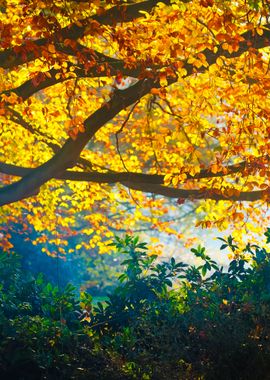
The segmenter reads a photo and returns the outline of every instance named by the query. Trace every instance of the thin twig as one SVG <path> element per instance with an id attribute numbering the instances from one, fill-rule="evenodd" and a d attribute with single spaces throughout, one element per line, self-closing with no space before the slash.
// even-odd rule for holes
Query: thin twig
<path id="1" fill-rule="evenodd" d="M 140 101 L 139 99 L 132 107 L 125 120 L 120 128 L 115 134 L 116 144 L 116 148 L 119 156 L 124 168 L 128 173 L 129 171 L 126 166 L 121 154 L 119 144 L 119 140 L 118 136 L 123 130 L 130 118 L 135 108 Z"/>
<path id="2" fill-rule="evenodd" d="M 147 124 L 150 136 L 150 143 L 154 156 L 155 164 L 157 173 L 162 170 L 157 157 L 156 150 L 154 149 L 152 136 L 151 123 L 150 124 L 151 116 L 151 112 L 153 108 L 153 105 L 156 99 L 156 97 L 154 94 L 149 100 L 149 101 L 147 104 Z"/>
<path id="3" fill-rule="evenodd" d="M 37 134 L 45 138 L 46 139 L 51 140 L 52 138 L 50 136 L 36 128 L 35 128 L 29 123 L 25 120 L 23 118 L 21 114 L 10 107 L 7 106 L 7 108 L 10 113 L 10 120 L 17 124 L 21 125 L 21 126 L 29 132 L 33 134 Z M 42 139 L 40 141 L 44 142 L 46 145 L 52 149 L 55 154 L 61 147 L 58 144 Z"/>
<path id="4" fill-rule="evenodd" d="M 69 97 L 68 102 L 66 107 L 68 112 L 68 114 L 70 118 L 71 119 L 72 119 L 71 110 L 71 101 L 73 100 L 73 96 L 74 96 L 78 81 L 78 77 L 76 77 L 74 83 L 73 91 L 71 96 Z"/>

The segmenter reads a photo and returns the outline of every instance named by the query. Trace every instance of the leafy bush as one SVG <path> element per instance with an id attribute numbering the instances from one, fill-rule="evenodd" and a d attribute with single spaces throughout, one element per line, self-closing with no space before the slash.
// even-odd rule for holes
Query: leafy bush
<path id="1" fill-rule="evenodd" d="M 123 263 L 127 268 L 119 279 L 121 284 L 109 297 L 106 306 L 99 304 L 94 310 L 92 326 L 99 334 L 102 347 L 119 355 L 127 371 L 137 379 L 186 379 L 190 378 L 221 379 L 270 379 L 270 346 L 269 342 L 270 332 L 270 255 L 265 249 L 248 245 L 242 254 L 231 262 L 226 272 L 206 255 L 204 247 L 199 247 L 191 251 L 203 261 L 201 266 L 189 266 L 172 258 L 170 261 L 156 264 L 156 256 L 147 257 L 146 244 L 138 242 L 137 238 L 127 237 L 123 240 L 116 238 L 115 245 L 117 249 L 124 252 L 128 257 Z M 222 248 L 230 247 L 234 252 L 237 248 L 230 236 L 227 242 L 224 238 Z M 251 261 L 246 259 L 246 252 L 252 257 Z M 270 241 L 270 229 L 265 234 Z"/>
<path id="2" fill-rule="evenodd" d="M 75 288 L 69 285 L 62 291 L 49 283 L 40 275 L 35 278 L 21 271 L 18 257 L 1 254 L 0 259 L 0 379 L 97 379 L 106 380 L 151 379 L 155 380 L 172 379 L 231 379 L 270 379 L 270 253 L 258 246 L 247 245 L 244 251 L 240 253 L 232 238 L 222 239 L 221 249 L 230 248 L 235 254 L 235 259 L 231 261 L 227 271 L 222 268 L 206 254 L 205 248 L 200 246 L 191 252 L 201 260 L 201 265 L 187 265 L 172 258 L 167 262 L 160 262 L 157 257 L 148 255 L 146 244 L 128 235 L 125 239 L 116 238 L 114 244 L 117 250 L 127 256 L 122 265 L 126 268 L 119 278 L 119 286 L 109 294 L 106 302 L 95 304 L 88 293 L 82 293 L 79 299 L 75 295 Z M 265 235 L 270 243 L 270 228 Z"/>
<path id="3" fill-rule="evenodd" d="M 89 308 L 91 300 L 89 295 L 82 293 L 80 299 L 76 299 L 74 287 L 68 284 L 62 293 L 59 288 L 49 283 L 39 274 L 35 279 L 28 273 L 23 272 L 20 267 L 20 261 L 18 256 L 1 253 L 0 258 L 0 379 L 28 380 L 33 379 L 109 379 L 121 379 L 122 375 L 111 361 L 108 355 L 99 348 L 98 343 L 85 329 L 85 322 L 80 321 L 83 316 L 81 307 Z"/>

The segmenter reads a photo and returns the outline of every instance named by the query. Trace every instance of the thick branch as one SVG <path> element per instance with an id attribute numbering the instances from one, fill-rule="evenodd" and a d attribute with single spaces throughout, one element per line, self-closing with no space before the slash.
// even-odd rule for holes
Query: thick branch
<path id="1" fill-rule="evenodd" d="M 62 74 L 60 70 L 52 69 L 49 71 L 47 76 L 46 73 L 40 73 L 34 78 L 25 82 L 20 86 L 11 90 L 3 92 L 8 95 L 13 92 L 24 100 L 31 96 L 35 93 L 43 89 L 71 78 L 68 73 L 69 67 L 74 66 L 75 68 L 74 72 L 77 77 L 100 77 L 109 75 L 114 77 L 120 70 L 125 75 L 137 77 L 145 70 L 145 66 L 143 62 L 138 64 L 135 68 L 127 68 L 122 60 L 117 60 L 110 57 L 107 57 L 100 53 L 96 52 L 89 53 L 85 47 L 85 52 L 86 56 L 89 55 L 89 59 L 93 59 L 96 60 L 96 64 L 87 70 L 85 68 L 81 63 L 76 65 L 69 63 L 66 74 Z M 270 45 L 270 30 L 265 28 L 262 36 L 261 36 L 252 31 L 245 32 L 242 36 L 244 40 L 240 42 L 238 51 L 230 53 L 222 48 L 222 44 L 219 45 L 216 53 L 208 49 L 206 49 L 201 52 L 205 55 L 207 63 L 211 65 L 216 62 L 218 57 L 223 56 L 230 58 L 238 57 L 249 49 L 252 48 L 258 49 Z M 183 67 L 187 72 L 186 76 L 191 75 L 194 71 L 194 66 L 190 64 L 187 61 L 183 61 Z M 59 49 L 68 54 L 74 54 L 74 51 L 69 47 L 63 47 Z M 196 72 L 203 72 L 207 70 L 207 68 L 202 66 L 196 69 Z M 108 72 L 100 70 L 100 65 L 107 65 Z M 151 70 L 157 70 L 161 68 L 160 66 L 151 66 Z M 270 23 L 264 26 L 270 29 Z M 84 46 L 77 44 L 81 50 Z M 57 74 L 61 74 L 59 78 L 55 79 Z M 1 61 L 1 52 L 0 54 L 0 63 Z"/>
<path id="2" fill-rule="evenodd" d="M 87 143 L 102 126 L 110 120 L 122 110 L 135 102 L 151 90 L 154 85 L 153 80 L 147 80 L 143 81 L 140 81 L 129 89 L 121 92 L 120 95 L 118 91 L 115 95 L 109 102 L 105 104 L 88 118 L 84 121 L 85 132 L 78 135 L 75 141 L 69 138 L 61 149 L 56 153 L 54 157 L 28 174 L 19 181 L 13 184 L 6 186 L 0 190 L 0 205 L 11 203 L 29 196 L 37 189 L 48 180 L 65 171 L 66 169 L 75 165 L 83 148 Z"/>
<path id="3" fill-rule="evenodd" d="M 132 181 L 140 183 L 163 184 L 164 180 L 164 175 L 129 172 L 114 172 L 110 173 L 88 172 L 80 172 L 68 170 L 54 177 L 55 179 L 59 179 L 75 181 L 83 181 L 103 183 L 113 183 L 126 181 L 130 182 Z M 252 164 L 245 161 L 224 167 L 225 171 L 221 171 L 213 174 L 209 169 L 204 169 L 192 176 L 188 173 L 184 173 L 187 175 L 187 180 L 208 178 L 223 177 L 234 174 L 239 173 L 243 176 L 251 174 L 249 169 L 254 170 L 258 164 L 259 159 L 257 159 L 256 163 Z M 0 162 L 0 173 L 14 176 L 23 177 L 31 173 L 34 169 Z M 268 160 L 268 156 L 259 157 L 262 160 Z M 246 170 L 246 173 L 242 172 Z"/>
<path id="4" fill-rule="evenodd" d="M 67 72 L 65 74 L 60 70 L 52 69 L 45 73 L 41 73 L 37 74 L 33 79 L 28 80 L 18 87 L 4 92 L 1 94 L 9 95 L 13 93 L 22 98 L 23 101 L 27 99 L 34 94 L 39 91 L 72 78 L 75 73 L 77 78 L 94 78 L 108 76 L 106 72 L 100 70 L 100 65 L 103 63 L 97 62 L 96 66 L 89 68 L 91 69 L 86 70 L 83 65 L 77 65 L 69 63 L 67 68 Z M 135 68 L 126 68 L 124 62 L 120 60 L 115 60 L 115 62 L 111 62 L 107 66 L 110 72 L 110 76 L 115 76 L 120 70 L 123 75 L 138 77 L 143 71 L 143 66 L 139 65 Z M 69 70 L 72 66 L 74 69 L 69 75 Z M 60 76 L 57 80 L 57 73 Z"/>
<path id="5" fill-rule="evenodd" d="M 110 173 L 88 172 L 80 172 L 68 170 L 63 173 L 55 176 L 54 179 L 77 181 L 83 181 L 101 183 L 115 183 L 125 181 L 132 181 L 137 182 L 162 184 L 164 176 L 162 175 L 154 175 L 139 173 L 132 173 L 124 172 Z M 0 172 L 9 175 L 23 177 L 31 173 L 34 169 L 30 168 L 20 167 L 15 165 L 3 163 L 0 162 Z"/>
<path id="6" fill-rule="evenodd" d="M 35 192 L 40 186 L 51 178 L 61 174 L 68 168 L 74 166 L 78 159 L 80 153 L 86 144 L 96 132 L 100 128 L 123 109 L 132 104 L 149 92 L 151 88 L 155 85 L 153 80 L 148 80 L 140 81 L 130 89 L 118 93 L 113 99 L 98 110 L 85 121 L 86 132 L 78 135 L 76 141 L 69 139 L 53 158 L 44 164 L 34 170 L 19 181 L 13 184 L 0 189 L 0 205 L 11 203 L 29 196 Z M 251 30 L 243 34 L 245 41 L 240 42 L 240 50 L 231 54 L 219 47 L 217 53 L 207 50 L 204 51 L 209 64 L 214 63 L 219 56 L 223 55 L 227 57 L 235 57 L 240 55 L 251 47 L 260 48 L 270 43 L 265 39 L 270 36 L 270 30 L 265 30 L 262 36 L 257 35 L 254 37 Z M 132 187 L 132 183 L 128 182 L 130 188 L 134 188 L 138 190 L 151 192 L 167 196 L 184 197 L 198 197 L 203 198 L 200 190 L 179 190 L 151 184 L 143 185 L 136 187 Z M 265 195 L 266 191 L 258 192 L 243 192 L 241 196 L 237 196 L 234 200 L 252 200 L 259 199 Z M 227 199 L 225 195 L 209 192 L 210 199 Z M 193 73 L 193 66 L 186 63 L 187 76 Z M 153 1 L 147 1 L 143 3 L 153 3 Z"/>
<path id="7" fill-rule="evenodd" d="M 160 185 L 163 183 L 164 176 L 160 175 L 152 175 L 140 173 L 129 173 L 125 172 L 115 173 L 90 173 L 69 171 L 65 171 L 64 173 L 55 176 L 54 178 L 62 180 L 83 181 L 102 183 L 114 183 L 119 182 L 131 189 L 161 195 L 172 198 L 177 198 L 193 200 L 198 199 L 228 200 L 235 201 L 255 201 L 269 198 L 270 189 L 264 190 L 244 192 L 240 192 L 236 194 L 226 194 L 213 189 L 193 190 L 177 189 Z M 36 169 L 25 168 L 3 163 L 0 163 L 0 172 L 11 175 L 20 176 L 26 176 L 33 172 Z M 237 167 L 236 165 L 232 169 L 234 173 Z M 203 174 L 201 173 L 201 179 Z M 204 175 L 208 175 L 205 172 Z"/>
<path id="8" fill-rule="evenodd" d="M 7 49 L 4 51 L 0 52 L 0 66 L 6 69 L 15 67 L 24 63 L 29 62 L 37 58 L 42 56 L 42 47 L 45 47 L 48 43 L 52 41 L 56 43 L 60 41 L 64 41 L 66 39 L 76 40 L 83 37 L 86 30 L 93 21 L 103 25 L 114 25 L 119 22 L 124 22 L 131 21 L 139 17 L 142 17 L 141 10 L 149 12 L 154 8 L 159 1 L 155 0 L 147 0 L 139 3 L 121 5 L 117 5 L 104 12 L 103 14 L 90 17 L 80 21 L 81 26 L 74 24 L 69 25 L 59 30 L 50 38 L 43 38 L 33 41 L 33 43 L 36 47 L 35 51 L 32 49 L 28 51 L 26 45 L 21 45 L 22 51 L 18 47 Z M 163 3 L 170 4 L 170 0 L 164 0 Z"/>
<path id="9" fill-rule="evenodd" d="M 168 187 L 160 185 L 152 184 L 135 184 L 131 182 L 123 182 L 123 184 L 130 189 L 160 195 L 171 198 L 177 198 L 190 200 L 201 199 L 210 199 L 218 201 L 222 200 L 237 201 L 247 201 L 268 200 L 270 193 L 270 187 L 265 190 L 242 192 L 231 194 L 226 194 L 224 191 L 223 193 L 213 189 L 192 190 L 178 189 Z"/>

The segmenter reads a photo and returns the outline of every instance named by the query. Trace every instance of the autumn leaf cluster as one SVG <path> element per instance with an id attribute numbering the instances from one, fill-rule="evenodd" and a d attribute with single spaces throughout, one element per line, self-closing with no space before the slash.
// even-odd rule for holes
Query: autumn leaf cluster
<path id="1" fill-rule="evenodd" d="M 48 241 L 61 249 L 63 254 L 70 237 L 79 233 L 85 236 L 79 247 L 90 248 L 98 247 L 104 253 L 115 231 L 127 229 L 131 231 L 142 225 L 146 228 L 165 232 L 181 238 L 183 234 L 176 221 L 179 216 L 194 212 L 199 226 L 225 228 L 234 223 L 239 234 L 246 231 L 257 232 L 268 222 L 269 182 L 269 133 L 270 101 L 268 93 L 270 86 L 269 59 L 269 5 L 267 1 L 176 0 L 168 1 L 73 1 L 8 0 L 0 2 L 0 177 L 2 185 L 0 189 L 0 216 L 2 244 L 7 249 L 11 248 L 8 236 L 20 226 L 21 231 L 33 228 L 41 234 L 35 243 L 46 245 Z M 139 79 L 134 85 L 122 91 L 114 87 L 114 80 L 117 75 L 133 77 Z"/>

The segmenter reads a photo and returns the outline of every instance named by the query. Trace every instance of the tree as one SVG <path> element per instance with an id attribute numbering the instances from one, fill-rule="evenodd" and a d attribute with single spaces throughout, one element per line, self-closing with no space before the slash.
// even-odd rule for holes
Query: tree
<path id="1" fill-rule="evenodd" d="M 175 198 L 173 216 L 185 201 L 197 202 L 202 218 L 199 224 L 205 227 L 226 227 L 230 220 L 242 228 L 254 229 L 253 222 L 264 223 L 269 219 L 257 207 L 267 206 L 269 199 L 269 131 L 270 103 L 268 92 L 270 83 L 269 62 L 269 3 L 263 0 L 242 0 L 238 2 L 214 0 L 112 1 L 66 1 L 17 0 L 17 4 L 8 0 L 1 3 L 1 25 L 0 78 L 2 91 L 0 107 L 1 127 L 1 145 L 0 168 L 2 184 L 0 191 L 1 219 L 3 234 L 8 223 L 28 220 L 40 234 L 40 241 L 49 238 L 42 231 L 51 231 L 55 244 L 60 244 L 61 234 L 76 226 L 76 214 L 82 215 L 85 225 L 83 231 L 91 237 L 85 246 L 100 244 L 101 250 L 103 236 L 109 239 L 112 235 L 106 224 L 112 224 L 108 216 L 117 213 L 119 217 L 115 229 L 134 223 L 134 219 L 147 221 L 154 228 L 160 226 L 162 214 L 169 213 L 165 198 Z M 129 76 L 139 80 L 124 91 L 113 87 L 114 78 Z M 123 207 L 131 198 L 136 210 L 134 215 L 127 214 Z M 2 245 L 9 247 L 4 235 Z"/>

